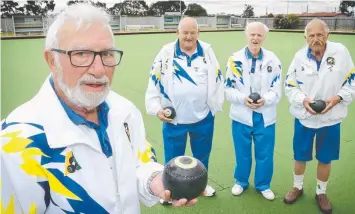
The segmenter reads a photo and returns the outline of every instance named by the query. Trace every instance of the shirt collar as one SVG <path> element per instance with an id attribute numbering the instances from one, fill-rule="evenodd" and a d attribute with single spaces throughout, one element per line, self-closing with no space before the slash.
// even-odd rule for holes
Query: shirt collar
<path id="1" fill-rule="evenodd" d="M 58 98 L 65 111 L 72 122 L 76 125 L 86 125 L 91 124 L 90 121 L 87 120 L 82 116 L 78 114 L 69 107 L 59 96 L 57 92 L 54 87 L 53 77 L 51 75 L 50 79 L 50 83 Z M 108 104 L 105 101 L 98 106 L 99 115 L 107 115 L 109 108 Z"/>
<path id="2" fill-rule="evenodd" d="M 181 49 L 179 44 L 179 40 L 177 40 L 175 47 L 175 55 L 178 56 L 182 56 L 186 55 Z M 197 52 L 198 56 L 199 56 L 203 57 L 204 55 L 203 49 L 199 41 L 197 39 Z"/>
<path id="3" fill-rule="evenodd" d="M 314 55 L 313 56 L 312 51 L 310 47 L 308 45 L 307 56 L 309 59 L 314 59 L 312 60 L 318 61 Z M 326 47 L 327 49 L 327 45 L 326 43 Z"/>
<path id="4" fill-rule="evenodd" d="M 248 47 L 246 47 L 245 50 L 245 54 L 247 58 L 247 59 L 251 59 L 262 60 L 263 56 L 263 51 L 261 47 L 260 52 L 260 53 L 258 57 L 257 58 L 253 57 L 251 52 L 250 51 Z"/>

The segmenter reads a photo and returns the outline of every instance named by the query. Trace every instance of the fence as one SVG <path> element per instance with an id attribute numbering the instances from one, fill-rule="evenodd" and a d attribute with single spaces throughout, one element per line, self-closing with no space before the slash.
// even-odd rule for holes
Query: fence
<path id="1" fill-rule="evenodd" d="M 164 18 L 164 16 L 158 17 L 148 16 L 150 17 L 140 17 L 120 16 L 116 16 L 112 18 L 111 26 L 114 31 L 125 31 L 133 26 L 139 28 L 141 27 L 143 31 L 146 30 L 164 30 L 168 29 L 168 24 Z M 225 16 L 209 16 L 207 17 L 196 17 L 198 23 L 201 28 L 214 28 L 214 29 L 222 27 L 227 28 L 244 28 L 248 22 L 259 21 L 267 25 L 270 29 L 274 28 L 274 18 L 245 18 Z M 355 17 L 319 17 L 323 20 L 328 24 L 330 30 L 335 31 L 355 31 Z M 16 32 L 19 32 L 13 18 L 2 18 L 1 21 L 1 32 L 4 33 L 16 34 Z M 52 22 L 54 18 L 53 16 L 42 19 L 43 29 L 41 33 L 45 33 L 48 28 Z M 312 17 L 300 17 L 300 22 L 296 29 L 304 29 L 306 25 L 309 21 L 313 19 Z M 177 16 L 176 20 L 180 20 L 180 16 Z M 177 28 L 177 24 L 172 27 Z M 27 27 L 29 33 L 31 29 Z"/>

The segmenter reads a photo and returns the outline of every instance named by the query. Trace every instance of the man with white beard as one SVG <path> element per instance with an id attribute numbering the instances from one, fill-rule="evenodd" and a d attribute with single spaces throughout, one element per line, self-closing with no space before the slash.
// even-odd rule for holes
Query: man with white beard
<path id="1" fill-rule="evenodd" d="M 48 30 L 44 55 L 51 72 L 38 93 L 33 98 L 10 113 L 1 123 L 1 201 L 6 210 L 10 209 L 17 213 L 140 213 L 140 202 L 147 206 L 152 206 L 161 199 L 171 200 L 170 192 L 164 189 L 161 174 L 164 167 L 156 162 L 154 150 L 145 139 L 145 130 L 140 111 L 131 102 L 110 90 L 115 67 L 120 64 L 123 52 L 115 47 L 114 37 L 109 24 L 109 14 L 89 4 L 77 4 L 69 7 L 59 14 Z M 196 199 L 189 201 L 182 199 L 173 201 L 174 206 L 189 206 L 196 203 Z"/>

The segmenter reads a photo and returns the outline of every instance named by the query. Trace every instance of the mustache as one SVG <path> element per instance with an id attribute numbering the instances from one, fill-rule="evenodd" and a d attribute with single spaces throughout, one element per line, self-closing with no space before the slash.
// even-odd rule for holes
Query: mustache
<path id="1" fill-rule="evenodd" d="M 319 40 L 316 40 L 312 42 L 312 46 L 318 45 L 323 46 L 324 44 L 324 42 Z"/>
<path id="2" fill-rule="evenodd" d="M 104 85 L 108 84 L 109 80 L 107 76 L 104 76 L 100 78 L 97 78 L 91 75 L 87 75 L 89 74 L 85 75 L 81 78 L 80 79 L 79 81 L 80 85 L 85 84 L 106 84 Z"/>

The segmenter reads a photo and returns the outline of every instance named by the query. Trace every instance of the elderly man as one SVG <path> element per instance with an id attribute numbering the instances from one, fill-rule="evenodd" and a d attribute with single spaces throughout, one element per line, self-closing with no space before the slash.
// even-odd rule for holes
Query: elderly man
<path id="1" fill-rule="evenodd" d="M 281 95 L 281 83 L 280 76 L 282 71 L 280 61 L 274 53 L 262 47 L 268 28 L 263 23 L 257 22 L 247 24 L 245 32 L 248 43 L 248 45 L 232 55 L 228 60 L 225 85 L 226 99 L 231 103 L 230 116 L 232 120 L 232 133 L 236 158 L 236 163 L 234 175 L 236 182 L 232 189 L 232 194 L 236 196 L 242 194 L 245 189 L 249 186 L 249 179 L 252 163 L 252 140 L 254 143 L 256 164 L 254 184 L 257 191 L 261 192 L 264 197 L 268 200 L 272 200 L 276 197 L 270 188 L 273 172 L 273 160 L 275 140 L 276 105 L 280 101 Z M 254 101 L 249 96 L 253 93 L 257 93 L 261 97 Z"/>
<path id="2" fill-rule="evenodd" d="M 155 204 L 161 199 L 170 200 L 170 192 L 164 190 L 161 173 L 164 167 L 157 163 L 152 148 L 145 140 L 144 126 L 140 112 L 131 102 L 110 90 L 115 67 L 120 63 L 123 52 L 115 48 L 115 42 L 109 23 L 109 16 L 103 11 L 88 4 L 78 4 L 69 7 L 59 15 L 50 27 L 46 39 L 45 59 L 50 69 L 51 73 L 36 96 L 16 109 L 2 122 L 1 141 L 1 186 L 2 203 L 14 213 L 125 213 L 129 214 L 140 213 L 140 201 L 149 207 Z M 196 198 L 188 202 L 184 199 L 172 202 L 178 206 L 195 204 Z"/>
<path id="3" fill-rule="evenodd" d="M 289 68 L 285 82 L 285 92 L 290 104 L 290 112 L 295 118 L 293 143 L 294 161 L 294 182 L 292 190 L 288 192 L 284 199 L 285 203 L 290 204 L 294 203 L 303 193 L 303 181 L 307 161 L 312 161 L 313 142 L 316 137 L 316 159 L 318 160 L 316 193 L 315 198 L 320 210 L 324 213 L 331 213 L 332 207 L 330 202 L 326 195 L 326 187 L 329 179 L 331 162 L 339 159 L 340 139 L 340 124 L 347 114 L 347 106 L 352 102 L 355 97 L 355 69 L 351 70 L 354 66 L 350 54 L 345 46 L 341 44 L 328 41 L 329 29 L 324 21 L 318 19 L 314 19 L 308 23 L 305 29 L 305 37 L 308 45 L 297 52 Z M 320 113 L 316 113 L 310 106 L 316 100 L 322 100 L 326 102 L 326 108 Z"/>
<path id="4" fill-rule="evenodd" d="M 211 150 L 214 127 L 214 120 L 216 112 L 221 111 L 224 99 L 223 84 L 223 78 L 216 58 L 211 45 L 199 40 L 198 41 L 199 31 L 196 19 L 189 17 L 181 19 L 177 32 L 178 40 L 164 46 L 155 58 L 151 71 L 145 101 L 147 113 L 156 117 L 164 123 L 162 128 L 164 145 L 165 163 L 178 156 L 184 155 L 186 146 L 187 136 L 189 134 L 193 156 L 200 160 L 207 169 Z M 173 120 L 166 117 L 164 108 L 170 106 L 176 110 L 176 116 Z M 215 195 L 215 190 L 209 185 L 206 186 L 206 196 L 211 196 Z"/>

